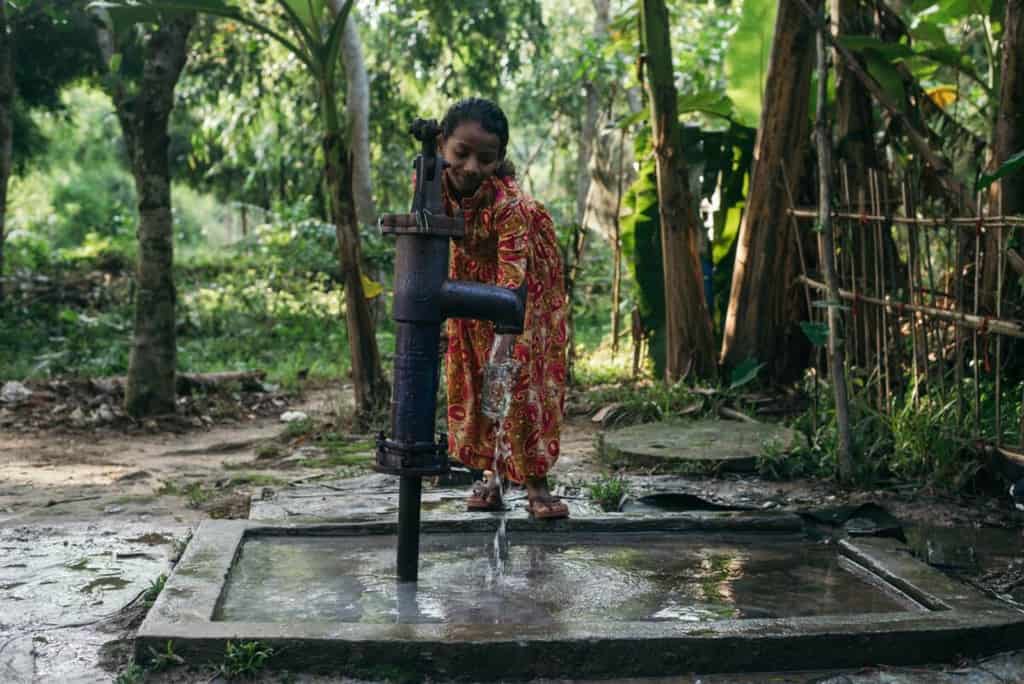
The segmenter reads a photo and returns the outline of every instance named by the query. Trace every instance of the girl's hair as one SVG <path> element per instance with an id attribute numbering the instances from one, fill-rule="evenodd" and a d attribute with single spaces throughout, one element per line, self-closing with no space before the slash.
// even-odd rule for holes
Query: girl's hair
<path id="1" fill-rule="evenodd" d="M 500 177 L 515 177 L 515 169 L 511 162 L 504 158 L 509 138 L 509 124 L 506 116 L 499 106 L 491 100 L 473 97 L 461 100 L 452 105 L 446 113 L 440 125 L 442 134 L 446 138 L 451 136 L 460 124 L 467 122 L 476 122 L 487 132 L 497 136 L 499 140 L 500 147 L 499 151 L 502 161 L 496 173 Z"/>

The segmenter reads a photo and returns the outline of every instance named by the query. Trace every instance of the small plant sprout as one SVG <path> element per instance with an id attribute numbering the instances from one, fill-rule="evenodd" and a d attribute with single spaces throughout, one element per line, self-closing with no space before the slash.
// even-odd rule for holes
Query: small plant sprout
<path id="1" fill-rule="evenodd" d="M 145 604 L 149 605 L 154 603 L 166 584 L 167 575 L 162 573 L 158 577 L 151 581 L 147 589 L 143 592 L 142 599 Z"/>
<path id="2" fill-rule="evenodd" d="M 185 659 L 174 652 L 174 645 L 172 640 L 167 640 L 164 651 L 158 651 L 151 647 L 149 648 L 151 660 L 149 669 L 155 672 L 159 672 L 164 670 L 183 665 L 186 663 Z"/>
<path id="3" fill-rule="evenodd" d="M 258 674 L 263 668 L 266 662 L 273 654 L 275 650 L 256 641 L 235 642 L 229 641 L 226 646 L 225 657 L 219 669 L 219 674 L 226 679 L 250 678 Z"/>
<path id="4" fill-rule="evenodd" d="M 613 475 L 607 474 L 601 476 L 595 481 L 586 486 L 589 498 L 600 506 L 605 511 L 619 511 L 629 494 L 630 486 L 629 482 L 620 475 Z"/>

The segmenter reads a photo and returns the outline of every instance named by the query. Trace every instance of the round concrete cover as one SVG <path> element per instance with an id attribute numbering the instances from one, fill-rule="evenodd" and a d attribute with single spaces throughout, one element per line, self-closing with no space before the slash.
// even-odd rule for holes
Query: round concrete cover
<path id="1" fill-rule="evenodd" d="M 689 464 L 733 470 L 753 470 L 757 457 L 763 453 L 768 443 L 774 451 L 790 451 L 797 443 L 797 433 L 782 426 L 764 423 L 753 423 L 707 419 L 666 423 L 655 423 L 636 425 L 602 435 L 601 455 L 604 460 L 617 464 L 644 466 L 663 465 L 673 467 Z"/>

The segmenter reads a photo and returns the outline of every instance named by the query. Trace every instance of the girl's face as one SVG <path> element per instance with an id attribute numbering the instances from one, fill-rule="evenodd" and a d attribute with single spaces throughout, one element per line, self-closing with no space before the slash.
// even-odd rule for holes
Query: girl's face
<path id="1" fill-rule="evenodd" d="M 449 137 L 439 137 L 439 152 L 450 165 L 447 170 L 449 180 L 458 194 L 463 197 L 472 196 L 484 180 L 496 172 L 502 160 L 500 140 L 497 135 L 487 132 L 477 121 L 464 121 L 458 125 Z"/>

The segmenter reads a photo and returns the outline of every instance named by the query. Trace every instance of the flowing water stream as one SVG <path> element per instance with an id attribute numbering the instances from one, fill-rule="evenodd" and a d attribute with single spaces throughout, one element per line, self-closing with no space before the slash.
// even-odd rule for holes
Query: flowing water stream
<path id="1" fill-rule="evenodd" d="M 496 486 L 504 499 L 504 484 L 500 469 L 510 456 L 511 445 L 505 437 L 506 418 L 511 404 L 512 385 L 520 365 L 515 359 L 509 358 L 499 362 L 496 358 L 501 341 L 500 336 L 496 336 L 484 374 L 484 383 L 482 413 L 496 423 L 494 456 L 487 486 Z M 492 573 L 488 583 L 492 586 L 500 584 L 505 573 L 505 563 L 508 559 L 509 545 L 506 527 L 506 512 L 500 514 L 500 520 L 491 545 Z"/>

